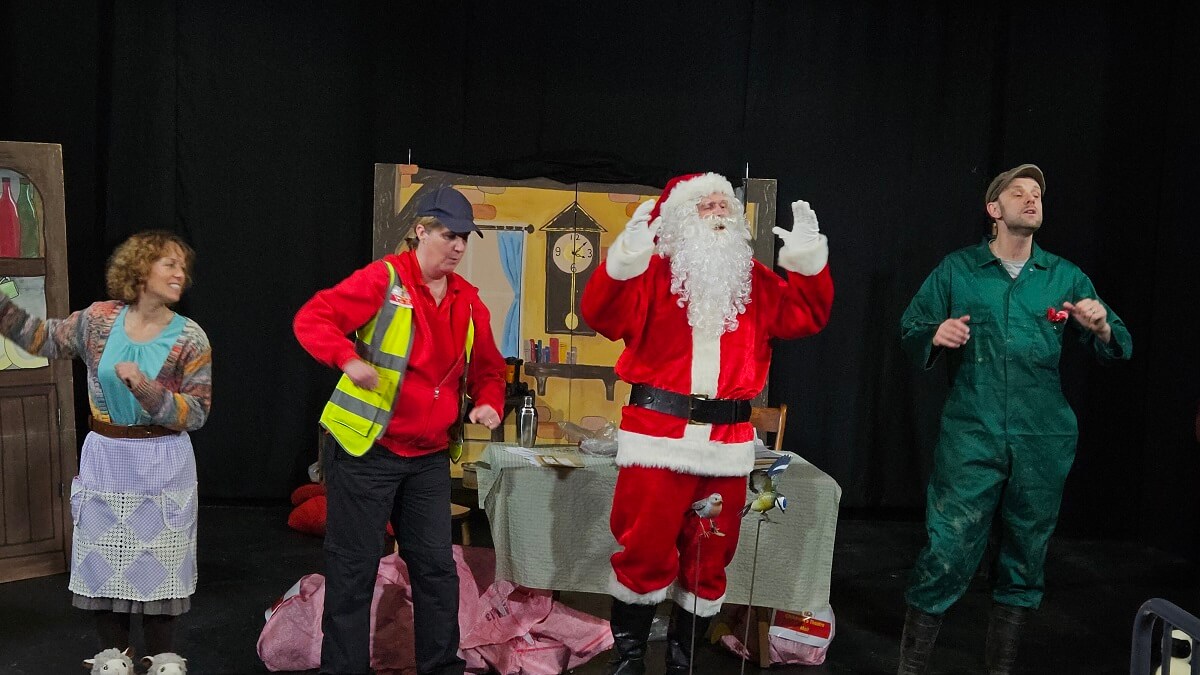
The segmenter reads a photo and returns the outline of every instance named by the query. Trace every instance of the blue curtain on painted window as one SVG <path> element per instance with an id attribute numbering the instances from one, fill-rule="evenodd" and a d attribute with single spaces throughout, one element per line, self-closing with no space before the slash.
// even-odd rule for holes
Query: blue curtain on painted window
<path id="1" fill-rule="evenodd" d="M 500 351 L 504 357 L 520 357 L 519 340 L 522 275 L 523 248 L 526 233 L 522 230 L 515 231 L 494 231 L 497 237 L 501 264 L 505 275 L 514 293 L 513 301 L 506 314 L 503 333 L 500 339 Z"/>

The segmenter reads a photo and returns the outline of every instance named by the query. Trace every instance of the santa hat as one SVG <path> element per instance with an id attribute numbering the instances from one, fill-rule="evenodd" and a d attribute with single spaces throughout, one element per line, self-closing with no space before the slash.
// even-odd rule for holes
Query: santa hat
<path id="1" fill-rule="evenodd" d="M 671 209 L 714 193 L 724 194 L 731 198 L 736 197 L 731 184 L 726 178 L 718 174 L 710 172 L 684 175 L 673 178 L 666 185 L 661 196 L 657 201 L 650 214 L 651 223 L 660 216 L 663 209 Z"/>

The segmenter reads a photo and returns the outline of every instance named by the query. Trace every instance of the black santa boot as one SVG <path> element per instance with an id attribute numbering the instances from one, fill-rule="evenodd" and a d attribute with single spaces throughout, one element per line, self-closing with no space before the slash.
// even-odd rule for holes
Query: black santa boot
<path id="1" fill-rule="evenodd" d="M 1029 608 L 997 603 L 993 603 L 990 613 L 985 650 L 985 661 L 988 675 L 1011 675 L 1014 668 L 1021 634 L 1031 612 Z"/>
<path id="2" fill-rule="evenodd" d="M 667 635 L 666 675 L 687 675 L 691 669 L 693 643 L 698 649 L 705 643 L 712 617 L 698 617 L 675 603 Z M 695 638 L 693 642 L 693 620 Z"/>
<path id="3" fill-rule="evenodd" d="M 656 611 L 656 605 L 628 604 L 614 598 L 610 615 L 610 626 L 617 658 L 610 663 L 608 675 L 645 675 L 645 658 L 651 625 Z"/>
<path id="4" fill-rule="evenodd" d="M 942 622 L 942 616 L 929 614 L 908 605 L 906 613 L 900 649 L 900 662 L 896 675 L 924 675 L 927 671 L 934 644 Z"/>

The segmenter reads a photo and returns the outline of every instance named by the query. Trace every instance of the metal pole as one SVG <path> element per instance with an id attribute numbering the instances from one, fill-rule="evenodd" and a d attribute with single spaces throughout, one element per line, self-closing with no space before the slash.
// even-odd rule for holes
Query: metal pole
<path id="1" fill-rule="evenodd" d="M 701 547 L 704 533 L 703 519 L 698 517 L 699 529 L 697 536 L 697 546 L 695 576 L 694 575 L 693 603 L 690 652 L 689 665 L 689 675 L 692 675 L 695 661 L 695 635 L 698 605 L 698 596 L 700 573 Z"/>
<path id="2" fill-rule="evenodd" d="M 758 552 L 761 528 L 765 515 L 763 515 L 758 522 L 756 529 L 754 552 L 752 560 L 752 566 L 750 587 L 749 594 L 747 601 L 747 611 L 745 617 L 745 626 L 743 640 L 743 645 L 747 652 L 747 658 L 742 660 L 740 675 L 744 675 L 746 663 L 749 659 L 751 652 L 749 646 L 748 639 L 753 603 L 753 593 L 757 568 L 757 556 Z"/>

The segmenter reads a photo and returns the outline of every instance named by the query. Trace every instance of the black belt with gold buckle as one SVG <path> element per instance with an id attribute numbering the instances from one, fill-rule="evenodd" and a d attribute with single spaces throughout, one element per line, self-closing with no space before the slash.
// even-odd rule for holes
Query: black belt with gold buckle
<path id="1" fill-rule="evenodd" d="M 643 384 L 633 384 L 629 404 L 686 419 L 691 423 L 702 424 L 731 424 L 749 422 L 751 415 L 751 405 L 749 400 L 723 399 L 710 399 L 702 396 L 682 394 Z"/>

